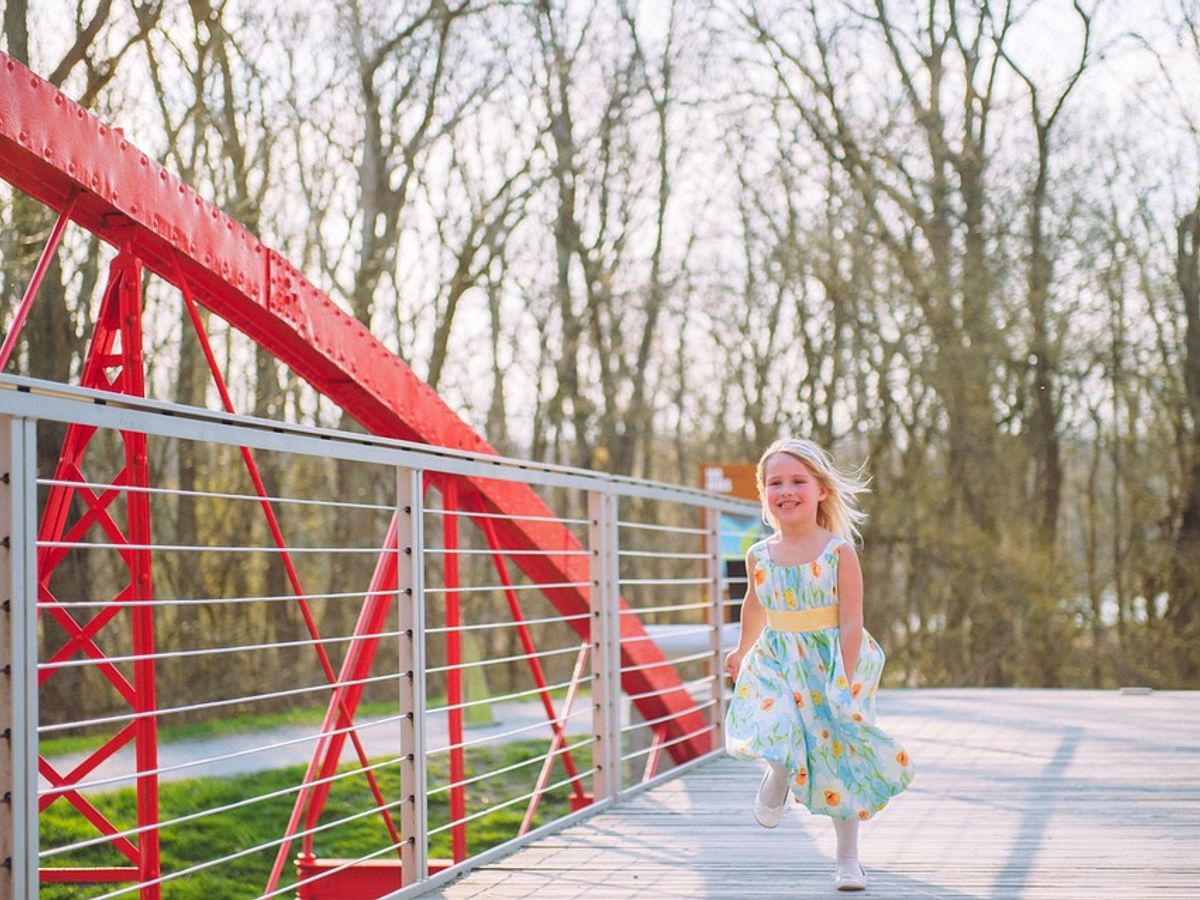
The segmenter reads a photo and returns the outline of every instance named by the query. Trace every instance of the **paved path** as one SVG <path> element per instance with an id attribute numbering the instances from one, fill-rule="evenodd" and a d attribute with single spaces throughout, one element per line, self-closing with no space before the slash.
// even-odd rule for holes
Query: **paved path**
<path id="1" fill-rule="evenodd" d="M 159 749 L 160 780 L 165 782 L 200 777 L 226 777 L 309 763 L 316 745 L 319 722 L 202 739 L 163 743 Z M 547 739 L 553 735 L 540 700 L 492 704 L 493 725 L 466 727 L 463 740 L 492 744 L 524 739 Z M 400 754 L 400 729 L 398 721 L 383 721 L 387 715 L 361 719 L 358 731 L 369 757 L 379 759 Z M 87 783 L 119 779 L 95 789 L 110 790 L 133 784 L 135 761 L 133 746 L 129 744 L 86 776 Z M 568 730 L 570 734 L 591 733 L 590 696 L 578 696 L 575 701 Z M 427 746 L 434 749 L 449 744 L 447 716 L 444 712 L 427 717 Z M 52 757 L 50 763 L 61 773 L 69 772 L 87 757 L 83 752 Z M 352 745 L 347 741 L 342 753 L 342 763 L 357 759 Z M 527 731 L 509 737 L 504 733 L 528 727 Z M 555 700 L 555 709 L 561 708 L 561 701 Z M 50 784 L 42 778 L 43 790 Z"/>
<path id="2" fill-rule="evenodd" d="M 1200 898 L 1200 693 L 1172 692 L 1135 696 L 1106 692 L 1011 690 L 886 691 L 880 700 L 881 724 L 901 737 L 914 757 L 918 775 L 910 789 L 862 829 L 861 852 L 871 880 L 867 896 L 879 898 Z M 425 896 L 450 900 L 519 898 L 613 900 L 620 898 L 780 898 L 835 897 L 831 877 L 834 843 L 829 821 L 794 808 L 776 831 L 761 830 L 751 818 L 750 804 L 761 774 L 757 767 L 722 757 L 462 878 Z"/>

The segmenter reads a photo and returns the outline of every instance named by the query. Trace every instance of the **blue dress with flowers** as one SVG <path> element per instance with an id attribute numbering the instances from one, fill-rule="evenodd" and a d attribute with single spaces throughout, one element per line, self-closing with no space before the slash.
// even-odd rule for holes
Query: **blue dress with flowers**
<path id="1" fill-rule="evenodd" d="M 885 660 L 883 650 L 865 628 L 853 680 L 844 671 L 838 626 L 807 632 L 779 632 L 767 625 L 743 660 L 725 718 L 726 753 L 743 760 L 769 760 L 787 768 L 792 797 L 814 813 L 840 818 L 868 819 L 883 808 L 891 797 L 905 789 L 915 773 L 907 751 L 893 738 L 875 725 L 875 697 Z M 771 561 L 765 540 L 751 547 L 755 563 L 754 583 L 759 601 L 767 610 L 800 610 L 836 604 L 838 559 L 846 540 L 834 536 L 814 561 L 785 567 Z"/>

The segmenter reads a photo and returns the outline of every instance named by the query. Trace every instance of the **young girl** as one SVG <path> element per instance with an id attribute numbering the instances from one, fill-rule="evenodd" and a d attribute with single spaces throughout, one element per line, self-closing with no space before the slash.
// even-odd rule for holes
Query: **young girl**
<path id="1" fill-rule="evenodd" d="M 857 857 L 858 822 L 869 819 L 909 784 L 913 776 L 912 762 L 901 745 L 874 724 L 874 698 L 884 663 L 884 652 L 863 627 L 861 568 L 852 542 L 865 515 L 857 507 L 854 496 L 866 489 L 865 482 L 839 472 L 824 451 L 810 441 L 792 439 L 773 443 L 758 461 L 757 480 L 765 520 L 775 528 L 775 535 L 751 547 L 746 557 L 749 585 L 742 609 L 740 642 L 725 658 L 725 669 L 736 681 L 726 718 L 726 753 L 741 759 L 764 759 L 767 770 L 754 804 L 755 819 L 767 829 L 777 826 L 785 810 L 788 793 L 813 813 L 831 816 L 837 837 L 836 887 L 840 890 L 864 890 L 867 879 Z"/>

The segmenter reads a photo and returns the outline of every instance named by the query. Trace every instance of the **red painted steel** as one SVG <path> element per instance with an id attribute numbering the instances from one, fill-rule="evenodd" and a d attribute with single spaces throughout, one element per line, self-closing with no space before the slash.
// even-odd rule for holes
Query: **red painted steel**
<path id="1" fill-rule="evenodd" d="M 501 582 L 510 613 L 517 625 L 517 631 L 524 653 L 531 655 L 537 650 L 527 626 L 524 622 L 524 615 L 507 566 L 504 561 L 493 519 L 483 518 L 480 523 L 489 546 L 494 567 Z M 558 746 L 566 744 L 566 725 L 560 721 L 548 689 L 548 683 L 538 657 L 531 657 L 529 661 L 532 674 L 545 712 L 552 725 L 554 736 L 549 752 L 550 756 L 538 784 L 538 792 L 543 787 Z M 583 671 L 582 667 L 589 645 L 586 641 L 577 662 L 564 704 L 563 717 L 567 715 Z M 579 780 L 572 782 L 572 802 L 578 809 L 592 801 L 585 793 Z M 566 750 L 562 755 L 567 774 L 574 779 L 578 773 L 570 752 Z M 521 832 L 528 828 L 540 797 L 540 792 L 532 800 Z"/>
<path id="2" fill-rule="evenodd" d="M 98 496 L 89 488 L 58 484 L 50 487 L 38 535 L 40 542 L 73 543 L 98 524 L 110 543 L 134 545 L 118 551 L 129 572 L 129 583 L 87 622 L 80 622 L 70 610 L 59 604 L 51 586 L 55 572 L 72 548 L 64 546 L 40 546 L 38 552 L 38 597 L 68 638 L 48 660 L 49 665 L 39 673 L 39 685 L 56 674 L 54 665 L 82 652 L 100 661 L 107 658 L 95 641 L 99 632 L 128 610 L 134 656 L 132 684 L 112 663 L 103 662 L 96 668 L 130 705 L 137 717 L 67 775 L 56 772 L 49 762 L 39 756 L 39 770 L 57 791 L 43 798 L 41 809 L 61 798 L 73 806 L 104 835 L 113 835 L 119 830 L 88 801 L 70 788 L 118 749 L 133 741 L 137 768 L 136 791 L 137 824 L 140 830 L 136 844 L 122 837 L 111 844 L 134 864 L 139 882 L 151 881 L 159 877 L 157 746 L 155 665 L 152 659 L 139 658 L 155 652 L 153 607 L 137 602 L 154 598 L 151 567 L 149 494 L 128 488 L 149 487 L 146 435 L 135 432 L 120 432 L 125 451 L 125 467 L 111 480 L 112 487 Z M 141 264 L 125 246 L 111 264 L 108 283 L 83 367 L 82 386 L 144 396 L 141 318 Z M 85 478 L 87 448 L 97 429 L 73 424 L 68 427 L 54 481 L 77 482 L 93 479 Z M 49 878 L 107 881 L 128 869 L 63 867 L 59 872 L 48 871 Z M 120 498 L 124 498 L 126 527 L 123 531 L 108 510 Z M 162 893 L 157 885 L 142 889 L 143 900 L 156 900 Z M 72 521 L 73 500 L 82 499 L 87 510 Z"/>
<path id="3" fill-rule="evenodd" d="M 350 900 L 354 898 L 377 898 L 396 891 L 402 887 L 402 871 L 398 863 L 390 860 L 386 861 L 369 860 L 351 865 L 352 860 L 336 858 L 318 859 L 301 855 L 297 860 L 298 881 L 303 882 L 309 879 L 317 879 L 299 889 L 298 900 Z M 433 875 L 452 866 L 454 861 L 446 859 L 430 859 L 429 874 Z"/>
<path id="4" fill-rule="evenodd" d="M 275 545 L 283 551 L 279 555 L 289 582 L 296 596 L 296 600 L 310 638 L 318 642 L 320 634 L 290 553 L 258 467 L 249 448 L 241 446 L 240 452 L 258 497 Z M 189 317 L 224 407 L 230 413 L 235 412 L 232 400 L 185 277 L 180 270 L 176 256 L 176 269 Z M 349 736 L 353 744 L 373 797 L 394 844 L 399 844 L 400 836 L 374 772 L 369 769 L 369 759 L 356 729 L 347 725 Z M 324 676 L 329 683 L 334 683 L 336 676 L 325 646 L 320 643 L 313 643 Z M 345 710 L 341 710 L 343 717 L 352 720 Z"/>
<path id="5" fill-rule="evenodd" d="M 13 322 L 0 349 L 0 372 L 4 369 L 7 365 L 49 265 L 55 254 L 63 233 L 73 211 L 79 191 L 72 194 L 66 206 L 60 214 L 43 250 L 30 281 L 19 305 Z"/>
<path id="6" fill-rule="evenodd" d="M 393 516 L 367 592 L 367 596 L 355 627 L 355 640 L 350 643 L 337 678 L 339 684 L 330 700 L 321 729 L 322 737 L 315 748 L 303 780 L 303 787 L 296 800 L 264 892 L 269 894 L 278 887 L 301 816 L 306 814 L 305 830 L 315 827 L 333 783 L 328 780 L 337 768 L 348 728 L 352 723 L 365 688 L 363 681 L 369 671 L 379 644 L 379 639 L 360 637 L 382 633 L 398 587 L 398 538 L 397 521 Z M 305 835 L 301 858 L 312 858 L 312 835 Z"/>
<path id="7" fill-rule="evenodd" d="M 0 52 L 0 177 L 58 212 L 100 237 L 168 282 L 193 292 L 197 301 L 268 350 L 375 433 L 483 454 L 496 452 L 399 359 L 280 256 L 125 139 L 19 63 Z M 579 544 L 531 489 L 521 484 L 463 477 L 461 500 L 472 509 L 518 517 L 497 521 L 496 528 L 506 550 L 579 549 Z M 645 719 L 672 716 L 658 727 L 663 741 L 702 730 L 706 719 L 653 641 L 639 640 L 622 646 L 622 666 L 639 667 L 622 675 L 623 688 L 631 694 L 654 693 L 635 702 Z M 545 583 L 590 581 L 586 557 L 514 556 L 531 580 Z M 136 710 L 151 713 L 155 707 L 152 660 L 136 666 L 131 685 L 110 664 L 100 666 Z M 564 616 L 589 612 L 587 589 L 550 587 L 543 592 Z M 152 771 L 156 722 L 151 714 L 137 719 L 139 773 Z M 712 748 L 707 731 L 667 747 L 675 761 L 687 760 Z M 149 556 L 143 563 L 129 550 L 133 587 L 128 597 L 150 597 Z M 341 690 L 330 712 L 333 721 L 351 724 L 361 688 Z M 134 646 L 153 649 L 153 621 L 145 607 L 133 611 Z M 379 640 L 367 636 L 379 630 L 364 628 L 346 658 L 368 668 Z M 144 496 L 130 502 L 131 526 L 149 543 L 149 515 Z M 139 816 L 156 814 L 154 777 L 139 776 Z M 71 632 L 76 650 L 98 655 L 93 632 L 76 624 Z M 103 508 L 116 492 L 97 498 L 78 492 L 89 503 L 89 515 L 104 524 Z M 636 616 L 622 615 L 622 638 L 645 636 Z M 364 621 L 378 615 L 391 599 L 364 604 Z M 144 467 L 144 450 L 130 434 L 126 450 Z M 337 735 L 322 762 L 336 759 L 345 735 Z M 125 388 L 98 376 L 90 386 L 113 390 Z M 143 834 L 143 850 L 158 838 L 153 828 Z M 588 619 L 571 623 L 586 640 Z M 67 459 L 77 444 L 67 443 L 62 456 Z M 384 553 L 379 565 L 386 570 L 390 554 Z"/>
<path id="8" fill-rule="evenodd" d="M 547 786 L 557 758 L 561 754 L 571 779 L 571 811 L 576 811 L 593 802 L 593 797 L 584 793 L 579 775 L 575 772 L 569 751 L 558 752 L 566 743 L 566 723 L 569 719 L 579 686 L 585 678 L 590 645 L 587 641 L 581 645 L 573 670 L 567 693 L 564 699 L 561 716 L 551 718 L 553 736 L 520 827 L 517 835 L 523 835 L 531 828 L 541 800 Z"/>
<path id="9" fill-rule="evenodd" d="M 138 869 L 133 867 L 93 867 L 91 868 L 57 869 L 42 870 L 41 881 L 48 883 L 86 883 L 90 884 L 133 881 L 138 879 Z"/>

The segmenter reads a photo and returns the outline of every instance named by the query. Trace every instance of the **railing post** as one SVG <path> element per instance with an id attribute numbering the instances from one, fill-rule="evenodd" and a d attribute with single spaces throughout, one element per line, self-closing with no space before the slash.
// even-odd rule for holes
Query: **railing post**
<path id="1" fill-rule="evenodd" d="M 38 736 L 36 576 L 36 423 L 29 419 L 0 415 L 0 605 L 0 731 L 6 739 L 0 741 L 0 792 L 4 799 L 0 809 L 0 897 L 36 898 L 38 894 L 38 835 L 37 766 Z"/>
<path id="2" fill-rule="evenodd" d="M 592 764 L 598 769 L 594 781 L 594 800 L 606 799 L 614 803 L 619 800 L 622 784 L 621 743 L 620 634 L 618 577 L 616 496 L 602 491 L 591 491 L 588 495 L 589 540 L 591 570 L 590 603 L 593 650 L 592 663 L 595 743 Z"/>
<path id="3" fill-rule="evenodd" d="M 399 656 L 400 680 L 399 713 L 404 717 L 401 721 L 401 788 L 404 796 L 401 806 L 401 880 L 404 887 L 423 881 L 428 875 L 428 826 L 425 725 L 426 694 L 424 573 L 423 568 L 424 549 L 423 474 L 421 470 L 400 468 L 397 472 L 397 531 L 399 614 Z"/>
<path id="4" fill-rule="evenodd" d="M 714 508 L 705 507 L 705 574 L 710 603 L 709 618 L 713 628 L 711 634 L 713 658 L 711 689 L 713 723 L 713 750 L 722 749 L 724 745 L 724 723 L 726 699 L 724 685 L 722 636 L 723 632 L 724 593 L 721 575 L 722 563 L 720 552 L 720 511 Z"/>

